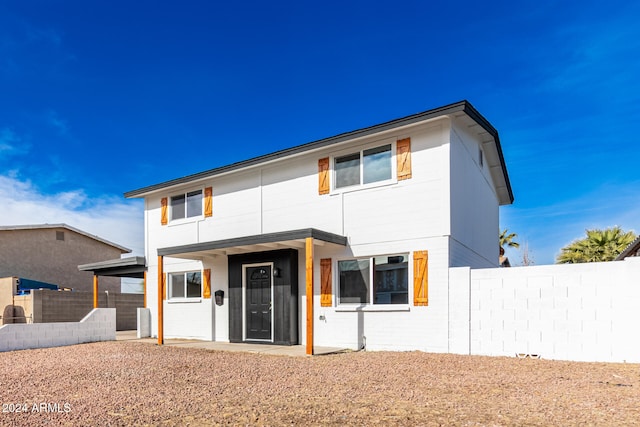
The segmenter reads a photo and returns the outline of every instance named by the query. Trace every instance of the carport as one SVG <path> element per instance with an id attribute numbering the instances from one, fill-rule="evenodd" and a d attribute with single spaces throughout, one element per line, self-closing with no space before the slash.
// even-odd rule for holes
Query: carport
<path id="1" fill-rule="evenodd" d="M 144 305 L 146 308 L 146 272 L 147 270 L 145 257 L 136 256 L 110 260 L 102 261 L 94 263 L 79 265 L 78 268 L 81 271 L 89 271 L 93 273 L 93 288 L 94 308 L 98 308 L 99 276 L 143 279 L 144 301 Z"/>

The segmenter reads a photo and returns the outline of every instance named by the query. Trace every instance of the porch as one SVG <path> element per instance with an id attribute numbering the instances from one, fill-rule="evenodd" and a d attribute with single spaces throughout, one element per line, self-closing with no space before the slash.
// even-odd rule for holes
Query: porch
<path id="1" fill-rule="evenodd" d="M 347 237 L 311 228 L 262 234 L 186 245 L 158 248 L 157 276 L 158 284 L 157 295 L 163 297 L 158 299 L 157 318 L 158 344 L 164 344 L 165 311 L 173 310 L 174 318 L 167 322 L 165 326 L 174 325 L 177 303 L 171 304 L 170 279 L 165 272 L 164 258 L 169 257 L 211 264 L 218 260 L 227 264 L 217 266 L 223 271 L 228 269 L 228 281 L 212 287 L 211 268 L 204 268 L 202 275 L 202 300 L 210 300 L 215 288 L 221 293 L 221 299 L 214 302 L 218 306 L 226 305 L 225 310 L 229 310 L 217 319 L 228 319 L 228 338 L 223 338 L 235 344 L 256 344 L 261 351 L 270 345 L 277 346 L 285 344 L 296 348 L 301 336 L 306 336 L 305 350 L 308 355 L 314 355 L 313 326 L 314 263 L 318 261 L 314 256 L 314 247 L 328 245 L 343 247 L 347 245 Z M 299 300 L 299 281 L 304 293 L 304 302 Z M 172 336 L 183 336 L 179 331 Z M 299 323 L 301 315 L 305 320 Z M 300 269 L 304 273 L 299 276 Z"/>
<path id="2" fill-rule="evenodd" d="M 266 344 L 233 343 L 183 339 L 164 339 L 164 345 L 188 348 L 196 348 L 209 350 L 235 352 L 243 352 L 296 357 L 306 356 L 306 347 L 302 345 L 287 346 Z M 137 331 L 134 330 L 130 331 L 120 331 L 116 332 L 116 341 L 134 341 L 149 344 L 157 344 L 157 338 L 137 338 Z M 322 355 L 346 352 L 351 350 L 335 347 L 322 347 L 314 346 L 314 355 Z"/>

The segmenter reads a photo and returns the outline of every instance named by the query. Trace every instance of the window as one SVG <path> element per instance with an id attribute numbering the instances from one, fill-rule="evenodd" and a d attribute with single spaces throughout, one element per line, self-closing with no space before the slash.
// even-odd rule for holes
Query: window
<path id="1" fill-rule="evenodd" d="M 369 290 L 370 286 L 369 260 L 350 260 L 338 262 L 339 280 L 339 303 L 369 303 Z"/>
<path id="2" fill-rule="evenodd" d="M 367 184 L 392 179 L 392 144 L 385 145 L 334 158 L 334 163 L 336 188 L 341 188 L 363 184 Z"/>
<path id="3" fill-rule="evenodd" d="M 56 231 L 56 240 L 60 241 L 64 241 L 65 239 L 64 231 Z"/>
<path id="4" fill-rule="evenodd" d="M 169 299 L 182 298 L 201 298 L 202 280 L 201 272 L 196 271 L 194 272 L 173 273 L 169 274 L 170 286 L 170 292 Z"/>
<path id="5" fill-rule="evenodd" d="M 380 256 L 362 259 L 338 261 L 339 281 L 338 299 L 340 304 L 369 304 L 372 300 L 374 304 L 408 304 L 408 254 L 400 254 L 396 255 Z"/>
<path id="6" fill-rule="evenodd" d="M 171 209 L 171 219 L 175 220 L 193 217 L 202 215 L 202 199 L 203 201 L 202 189 L 184 194 L 173 196 L 170 201 Z"/>

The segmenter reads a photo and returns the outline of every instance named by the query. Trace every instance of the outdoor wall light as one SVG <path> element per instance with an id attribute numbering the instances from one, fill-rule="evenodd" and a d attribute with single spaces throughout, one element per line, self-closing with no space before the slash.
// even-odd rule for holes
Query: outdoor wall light
<path id="1" fill-rule="evenodd" d="M 281 277 L 281 269 L 279 268 L 274 268 L 273 272 L 273 276 L 277 278 Z"/>

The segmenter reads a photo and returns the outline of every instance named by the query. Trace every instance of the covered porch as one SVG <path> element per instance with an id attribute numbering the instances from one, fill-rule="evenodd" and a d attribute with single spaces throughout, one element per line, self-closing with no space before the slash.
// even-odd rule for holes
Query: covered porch
<path id="1" fill-rule="evenodd" d="M 314 247 L 330 245 L 341 247 L 347 246 L 347 237 L 312 228 L 304 229 L 262 234 L 158 249 L 157 296 L 166 295 L 165 257 L 178 258 L 204 262 L 221 257 L 227 258 L 228 266 L 229 328 L 230 342 L 235 343 L 252 341 L 266 349 L 269 345 L 295 337 L 296 345 L 298 334 L 305 337 L 305 355 L 317 354 L 320 349 L 314 349 L 313 329 L 314 315 L 314 269 L 317 261 L 314 257 Z M 298 264 L 303 254 L 305 275 L 299 274 L 305 288 L 303 330 L 298 332 L 298 315 L 303 312 L 297 304 L 299 280 Z M 164 344 L 164 318 L 165 302 L 163 297 L 159 297 L 157 303 L 157 341 L 159 345 Z M 265 320 L 266 326 L 253 328 L 249 334 L 247 323 L 251 314 L 248 308 L 253 294 L 258 294 L 256 309 L 256 318 Z M 210 278 L 204 272 L 202 298 L 211 298 L 212 291 Z"/>

